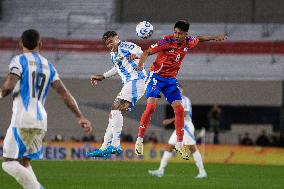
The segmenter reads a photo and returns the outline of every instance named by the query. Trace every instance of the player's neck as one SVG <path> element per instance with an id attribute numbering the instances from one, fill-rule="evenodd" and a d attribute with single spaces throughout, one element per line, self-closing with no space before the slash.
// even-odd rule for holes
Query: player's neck
<path id="1" fill-rule="evenodd" d="M 34 52 L 38 53 L 39 52 L 39 48 L 38 47 L 32 50 L 30 50 L 24 47 L 23 49 L 23 53 L 30 53 Z"/>

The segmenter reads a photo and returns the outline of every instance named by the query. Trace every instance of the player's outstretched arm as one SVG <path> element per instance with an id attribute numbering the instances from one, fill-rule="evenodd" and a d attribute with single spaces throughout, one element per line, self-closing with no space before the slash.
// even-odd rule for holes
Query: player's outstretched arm
<path id="1" fill-rule="evenodd" d="M 164 119 L 162 123 L 162 124 L 166 126 L 170 124 L 175 121 L 175 117 L 172 118 Z M 185 111 L 184 113 L 184 117 L 186 117 L 188 115 L 188 111 Z"/>
<path id="2" fill-rule="evenodd" d="M 199 42 L 215 41 L 222 41 L 227 39 L 227 37 L 223 35 L 219 35 L 221 36 L 197 36 L 197 37 L 199 40 Z"/>
<path id="3" fill-rule="evenodd" d="M 147 49 L 148 50 L 143 51 L 143 53 L 141 54 L 139 62 L 136 68 L 134 69 L 139 70 L 143 70 L 144 64 L 149 55 L 153 54 L 152 53 L 151 50 Z"/>
<path id="4" fill-rule="evenodd" d="M 117 74 L 117 70 L 115 66 L 114 67 L 106 72 L 102 75 L 92 75 L 90 79 L 91 80 L 91 84 L 94 86 L 97 85 L 98 82 L 110 77 L 111 77 Z"/>
<path id="5" fill-rule="evenodd" d="M 78 105 L 76 101 L 69 91 L 66 88 L 61 80 L 55 80 L 52 85 L 53 89 L 57 92 L 66 105 L 74 114 L 77 117 L 79 125 L 83 128 L 85 132 L 89 133 L 92 132 L 92 128 L 91 124 L 83 115 L 80 110 Z"/>
<path id="6" fill-rule="evenodd" d="M 4 82 L 4 83 L 0 89 L 0 99 L 5 97 L 10 94 L 13 90 L 15 86 L 18 81 L 19 80 L 20 80 L 19 76 L 18 76 L 14 74 L 9 73 L 6 78 Z"/>

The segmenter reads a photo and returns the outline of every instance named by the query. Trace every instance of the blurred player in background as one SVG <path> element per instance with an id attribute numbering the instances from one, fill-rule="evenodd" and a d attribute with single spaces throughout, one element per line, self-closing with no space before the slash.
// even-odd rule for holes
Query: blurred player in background
<path id="1" fill-rule="evenodd" d="M 139 99 L 144 95 L 146 87 L 145 84 L 146 73 L 144 69 L 138 70 L 134 70 L 137 66 L 139 58 L 143 52 L 140 47 L 133 43 L 120 40 L 116 32 L 114 31 L 109 31 L 104 33 L 102 39 L 110 51 L 113 68 L 106 72 L 102 75 L 93 75 L 91 78 L 91 84 L 96 85 L 98 81 L 100 81 L 118 74 L 121 78 L 123 82 L 123 87 L 118 95 L 114 101 L 112 105 L 111 110 L 109 117 L 109 122 L 105 133 L 103 145 L 100 148 L 85 154 L 89 157 L 103 157 L 107 158 L 111 154 L 118 154 L 122 153 L 122 149 L 120 145 L 120 138 L 121 132 L 123 125 L 123 116 L 130 108 L 134 106 Z"/>
<path id="2" fill-rule="evenodd" d="M 174 29 L 174 33 L 164 37 L 164 39 L 155 44 L 152 45 L 149 49 L 145 50 L 141 56 L 140 60 L 136 69 L 140 70 L 144 67 L 144 63 L 149 55 L 158 54 L 155 61 L 150 68 L 150 73 L 147 79 L 146 86 L 147 84 L 146 92 L 147 104 L 146 109 L 141 117 L 138 136 L 135 146 L 135 153 L 138 155 L 143 155 L 143 138 L 152 116 L 156 108 L 156 104 L 161 92 L 163 93 L 167 101 L 170 103 L 174 110 L 175 116 L 175 125 L 177 137 L 177 142 L 175 146 L 175 150 L 178 151 L 183 159 L 189 159 L 189 156 L 182 144 L 184 132 L 183 130 L 184 124 L 184 109 L 182 105 L 182 100 L 180 92 L 177 86 L 178 83 L 176 77 L 181 66 L 182 61 L 187 53 L 187 51 L 196 46 L 199 42 L 212 41 L 221 41 L 226 38 L 223 36 L 200 36 L 196 37 L 190 36 L 188 32 L 189 28 L 189 22 L 182 20 L 175 22 Z"/>
<path id="3" fill-rule="evenodd" d="M 57 72 L 51 63 L 45 58 L 39 54 L 40 49 L 42 45 L 39 33 L 35 30 L 31 29 L 23 32 L 21 38 L 20 44 L 24 53 L 14 57 L 11 62 L 9 68 L 9 72 L 0 90 L 0 99 L 12 93 L 13 97 L 13 113 L 10 126 L 7 131 L 3 146 L 3 161 L 2 166 L 3 170 L 16 179 L 19 184 L 25 189 L 41 189 L 43 188 L 38 181 L 33 171 L 30 161 L 42 158 L 43 149 L 42 145 L 42 141 L 47 129 L 47 114 L 44 106 L 50 85 L 56 91 L 67 106 L 75 115 L 80 126 L 88 133 L 92 131 L 91 123 L 84 117 L 71 93 L 66 89 L 63 83 L 60 79 Z"/>
<path id="4" fill-rule="evenodd" d="M 199 174 L 195 177 L 198 178 L 206 178 L 207 174 L 204 168 L 203 161 L 200 153 L 196 145 L 196 142 L 194 134 L 194 130 L 195 130 L 194 126 L 192 122 L 192 107 L 191 102 L 187 97 L 183 95 L 183 89 L 181 85 L 179 85 L 179 87 L 182 97 L 182 103 L 184 110 L 184 130 L 183 143 L 187 149 L 191 152 L 192 155 L 196 165 L 199 171 Z M 172 153 L 177 141 L 176 131 L 174 131 L 171 136 L 164 152 L 161 160 L 159 169 L 155 170 L 149 170 L 149 174 L 154 176 L 161 177 L 164 175 L 164 171 L 169 161 L 173 154 Z M 164 125 L 168 125 L 174 122 L 175 118 L 171 118 L 169 119 L 165 119 L 163 122 Z"/>

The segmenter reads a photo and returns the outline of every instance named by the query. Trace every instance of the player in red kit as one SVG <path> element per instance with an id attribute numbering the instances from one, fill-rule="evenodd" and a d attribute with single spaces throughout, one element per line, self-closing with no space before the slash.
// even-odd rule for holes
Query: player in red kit
<path id="1" fill-rule="evenodd" d="M 175 126 L 177 138 L 177 143 L 175 146 L 175 150 L 180 153 L 183 159 L 190 159 L 188 154 L 183 146 L 183 139 L 184 131 L 183 133 L 184 121 L 184 109 L 181 102 L 181 95 L 176 77 L 181 66 L 182 61 L 189 50 L 195 47 L 199 42 L 212 41 L 221 41 L 226 38 L 223 36 L 202 36 L 194 37 L 188 34 L 189 26 L 189 22 L 182 20 L 175 22 L 173 34 L 164 37 L 164 39 L 153 45 L 142 53 L 140 60 L 136 69 L 140 70 L 144 67 L 144 63 L 149 55 L 158 53 L 156 59 L 152 65 L 146 82 L 147 88 L 146 90 L 147 106 L 141 118 L 140 123 L 138 137 L 135 146 L 135 153 L 138 155 L 143 155 L 143 138 L 151 119 L 151 117 L 154 112 L 156 107 L 157 99 L 161 97 L 160 94 L 162 92 L 168 102 L 170 103 L 174 110 L 175 116 Z"/>

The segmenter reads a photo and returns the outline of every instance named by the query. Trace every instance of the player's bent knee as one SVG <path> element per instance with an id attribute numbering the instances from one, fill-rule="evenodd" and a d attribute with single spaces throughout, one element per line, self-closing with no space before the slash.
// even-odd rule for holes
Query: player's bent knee
<path id="1" fill-rule="evenodd" d="M 148 104 L 147 105 L 146 109 L 149 113 L 153 113 L 154 112 L 156 108 L 156 104 L 154 103 L 150 103 Z"/>
<path id="2" fill-rule="evenodd" d="M 182 104 L 177 104 L 174 108 L 174 109 L 175 114 L 183 114 L 184 112 L 184 106 L 183 108 Z"/>

